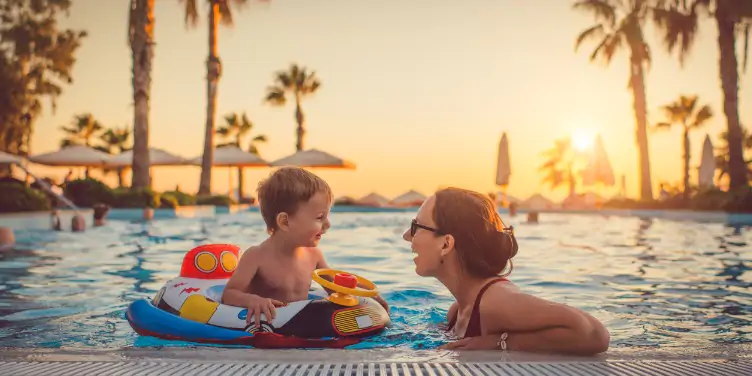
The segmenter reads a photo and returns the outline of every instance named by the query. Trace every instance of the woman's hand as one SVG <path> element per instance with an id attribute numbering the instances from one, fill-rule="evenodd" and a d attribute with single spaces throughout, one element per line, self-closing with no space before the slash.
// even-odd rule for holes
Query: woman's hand
<path id="1" fill-rule="evenodd" d="M 497 345 L 500 335 L 484 335 L 482 336 L 465 338 L 440 346 L 439 349 L 448 350 L 494 350 L 498 349 L 498 345 Z"/>

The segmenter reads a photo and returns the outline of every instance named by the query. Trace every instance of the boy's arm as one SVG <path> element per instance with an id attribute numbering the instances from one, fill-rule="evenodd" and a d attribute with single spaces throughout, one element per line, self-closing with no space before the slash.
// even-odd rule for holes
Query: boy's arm
<path id="1" fill-rule="evenodd" d="M 227 283 L 223 292 L 222 299 L 223 304 L 241 307 L 246 307 L 250 297 L 252 294 L 246 292 L 258 269 L 258 261 L 254 254 L 255 252 L 248 250 L 242 255 L 237 268 Z"/>
<path id="2" fill-rule="evenodd" d="M 264 314 L 267 321 L 273 320 L 276 316 L 276 311 L 274 307 L 283 305 L 283 303 L 273 299 L 264 298 L 254 294 L 245 292 L 256 274 L 258 269 L 258 259 L 250 249 L 243 254 L 236 269 L 226 285 L 221 299 L 223 304 L 239 307 L 247 307 L 248 311 L 246 315 L 246 323 L 250 324 L 252 318 L 255 322 L 257 327 L 260 326 L 260 315 Z"/>

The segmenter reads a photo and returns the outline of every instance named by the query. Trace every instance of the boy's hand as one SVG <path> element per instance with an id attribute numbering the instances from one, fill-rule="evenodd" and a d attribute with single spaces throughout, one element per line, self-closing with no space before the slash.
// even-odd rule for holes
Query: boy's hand
<path id="1" fill-rule="evenodd" d="M 276 300 L 268 298 L 264 298 L 254 294 L 251 294 L 248 304 L 248 311 L 246 317 L 246 323 L 248 326 L 251 322 L 251 317 L 254 317 L 256 327 L 260 327 L 260 316 L 263 312 L 267 321 L 270 322 L 276 317 L 276 311 L 275 307 L 284 306 L 285 304 Z"/>
<path id="2" fill-rule="evenodd" d="M 385 300 L 379 295 L 378 295 L 372 299 L 376 300 L 389 314 L 389 306 Z"/>

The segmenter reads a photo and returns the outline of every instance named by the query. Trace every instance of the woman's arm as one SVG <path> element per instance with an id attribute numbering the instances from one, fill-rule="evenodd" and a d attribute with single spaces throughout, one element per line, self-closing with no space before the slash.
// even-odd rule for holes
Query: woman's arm
<path id="1" fill-rule="evenodd" d="M 547 301 L 533 296 L 507 290 L 503 287 L 494 287 L 485 294 L 480 306 L 482 333 L 481 337 L 469 338 L 447 345 L 447 348 L 482 349 L 496 349 L 501 333 L 509 333 L 506 342 L 508 350 L 536 352 L 551 352 L 567 354 L 590 355 L 606 351 L 609 345 L 610 336 L 606 329 L 597 319 L 578 309 L 561 304 Z"/>
<path id="2" fill-rule="evenodd" d="M 586 356 L 593 355 L 604 352 L 608 349 L 609 341 L 609 336 L 607 331 L 593 335 L 600 336 L 591 340 L 584 340 L 577 334 L 570 330 L 562 328 L 553 328 L 530 332 L 509 332 L 506 340 L 507 350 L 512 351 L 551 353 Z M 440 348 L 444 349 L 465 350 L 499 350 L 498 344 L 501 334 L 488 334 L 483 336 L 465 338 L 445 345 Z"/>

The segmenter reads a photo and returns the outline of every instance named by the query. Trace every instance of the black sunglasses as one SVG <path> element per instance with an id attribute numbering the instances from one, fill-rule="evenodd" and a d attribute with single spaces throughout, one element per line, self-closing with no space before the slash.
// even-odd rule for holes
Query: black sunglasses
<path id="1" fill-rule="evenodd" d="M 416 219 L 411 220 L 410 233 L 410 237 L 414 237 L 418 229 L 424 229 L 433 232 L 437 234 L 442 234 L 440 230 L 427 226 L 419 224 Z"/>

